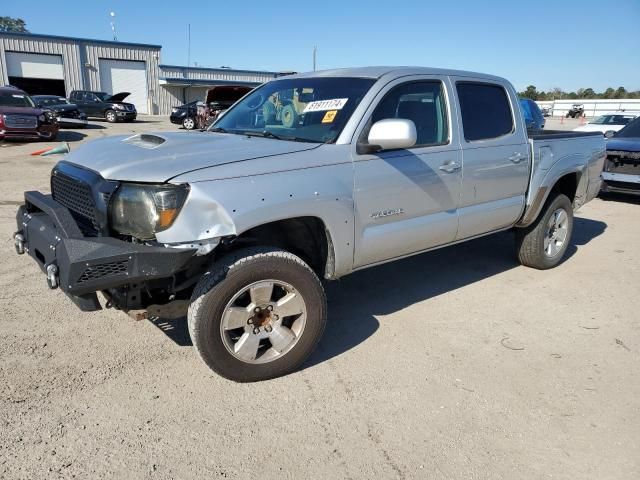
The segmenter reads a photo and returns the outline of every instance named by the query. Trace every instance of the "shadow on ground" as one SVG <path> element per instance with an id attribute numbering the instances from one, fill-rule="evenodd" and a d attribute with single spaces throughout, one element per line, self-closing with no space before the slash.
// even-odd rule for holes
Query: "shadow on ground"
<path id="1" fill-rule="evenodd" d="M 328 360 L 345 352 L 363 342 L 377 331 L 379 327 L 377 316 L 388 315 L 414 304 L 463 287 L 519 266 L 517 259 L 514 254 L 514 233 L 509 231 L 496 234 L 356 272 L 336 282 L 330 282 L 326 285 L 328 302 L 328 325 L 318 347 L 302 368 L 308 368 Z M 575 218 L 573 238 L 564 261 L 568 260 L 584 245 L 604 232 L 606 228 L 606 223 L 582 218 Z M 179 346 L 191 346 L 185 316 L 174 320 L 157 318 L 150 321 Z"/>

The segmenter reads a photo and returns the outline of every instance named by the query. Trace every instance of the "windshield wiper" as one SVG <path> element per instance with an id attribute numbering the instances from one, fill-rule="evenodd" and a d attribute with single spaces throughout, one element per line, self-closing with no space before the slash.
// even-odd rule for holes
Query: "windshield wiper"
<path id="1" fill-rule="evenodd" d="M 210 128 L 209 131 L 219 133 L 228 133 L 227 130 L 221 127 L 213 127 L 215 128 Z"/>
<path id="2" fill-rule="evenodd" d="M 279 140 L 299 142 L 316 143 L 320 143 L 313 140 L 298 137 L 294 136 L 287 136 L 277 135 L 271 131 L 265 130 L 261 132 L 257 131 L 246 131 L 242 134 L 251 137 L 255 137 L 257 136 L 267 138 L 271 138 Z"/>

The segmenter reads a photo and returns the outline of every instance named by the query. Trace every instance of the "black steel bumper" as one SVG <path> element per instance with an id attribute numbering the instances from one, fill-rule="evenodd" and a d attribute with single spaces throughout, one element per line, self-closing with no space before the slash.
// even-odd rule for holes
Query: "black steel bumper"
<path id="1" fill-rule="evenodd" d="M 58 203 L 49 195 L 33 191 L 25 193 L 25 204 L 19 207 L 16 218 L 18 229 L 14 237 L 17 253 L 28 253 L 45 273 L 50 288 L 60 288 L 83 310 L 101 309 L 95 292 L 156 279 L 170 277 L 184 268 L 192 258 L 195 250 L 184 250 L 135 244 L 108 237 L 84 237 L 68 209 Z"/>

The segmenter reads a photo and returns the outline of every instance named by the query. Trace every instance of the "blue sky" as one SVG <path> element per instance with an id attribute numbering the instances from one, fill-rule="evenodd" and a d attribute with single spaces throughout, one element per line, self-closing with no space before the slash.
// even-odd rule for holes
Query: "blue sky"
<path id="1" fill-rule="evenodd" d="M 162 45 L 162 63 L 183 65 L 187 63 L 187 24 L 191 23 L 191 61 L 209 67 L 230 66 L 235 68 L 306 71 L 312 69 L 312 46 L 318 46 L 318 68 L 376 65 L 415 65 L 467 69 L 500 75 L 510 79 L 519 90 L 531 84 L 545 90 L 555 87 L 571 90 L 590 87 L 599 92 L 609 86 L 640 90 L 640 0 L 614 0 L 462 1 L 397 0 L 386 2 L 353 0 L 293 1 L 196 1 L 105 0 L 63 1 L 31 0 L 27 2 L 4 2 L 0 14 L 24 18 L 31 32 L 103 39 L 111 39 L 109 12 L 115 11 L 118 40 Z"/>

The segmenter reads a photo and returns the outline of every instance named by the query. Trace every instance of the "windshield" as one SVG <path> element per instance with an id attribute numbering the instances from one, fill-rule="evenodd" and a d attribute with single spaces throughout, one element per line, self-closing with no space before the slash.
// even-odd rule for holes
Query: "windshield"
<path id="1" fill-rule="evenodd" d="M 31 108 L 36 107 L 30 97 L 23 93 L 15 92 L 17 93 L 9 92 L 0 92 L 0 106 L 11 107 L 26 107 Z"/>
<path id="2" fill-rule="evenodd" d="M 634 116 L 628 115 L 602 115 L 589 122 L 590 124 L 605 125 L 626 125 L 634 119 Z"/>
<path id="3" fill-rule="evenodd" d="M 35 98 L 39 106 L 50 106 L 57 105 L 66 104 L 68 103 L 66 99 L 62 97 L 46 97 L 44 98 Z"/>
<path id="4" fill-rule="evenodd" d="M 615 138 L 622 137 L 631 137 L 640 138 L 640 116 L 626 126 L 615 134 Z"/>
<path id="5" fill-rule="evenodd" d="M 311 78 L 284 79 L 269 82 L 253 91 L 236 104 L 210 127 L 210 131 L 221 131 L 240 134 L 257 135 L 279 139 L 325 143 L 334 142 L 357 106 L 375 81 L 371 79 L 355 78 Z"/>
<path id="6" fill-rule="evenodd" d="M 108 98 L 112 96 L 104 92 L 95 92 L 95 94 L 101 101 L 105 101 Z"/>

